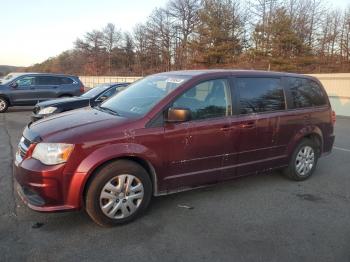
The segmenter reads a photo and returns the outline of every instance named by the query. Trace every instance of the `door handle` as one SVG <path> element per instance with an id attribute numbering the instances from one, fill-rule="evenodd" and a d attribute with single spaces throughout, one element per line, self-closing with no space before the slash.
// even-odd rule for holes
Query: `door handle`
<path id="1" fill-rule="evenodd" d="M 255 122 L 245 122 L 247 123 L 243 123 L 239 124 L 239 127 L 242 128 L 254 128 L 255 126 Z"/>

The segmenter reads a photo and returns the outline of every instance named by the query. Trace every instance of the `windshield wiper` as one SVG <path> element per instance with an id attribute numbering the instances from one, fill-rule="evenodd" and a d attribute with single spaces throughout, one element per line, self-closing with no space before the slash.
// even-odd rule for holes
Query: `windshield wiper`
<path id="1" fill-rule="evenodd" d="M 120 116 L 117 112 L 111 109 L 106 107 L 96 106 L 95 108 L 101 111 L 106 112 L 107 112 L 113 115 Z"/>

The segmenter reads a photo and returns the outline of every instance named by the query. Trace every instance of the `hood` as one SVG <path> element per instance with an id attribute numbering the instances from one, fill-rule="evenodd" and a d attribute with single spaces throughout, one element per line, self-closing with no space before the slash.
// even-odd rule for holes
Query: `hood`
<path id="1" fill-rule="evenodd" d="M 89 99 L 88 98 L 80 97 L 75 97 L 61 98 L 49 100 L 41 102 L 40 102 L 36 105 L 39 106 L 41 108 L 46 107 L 59 105 L 63 104 L 67 104 L 74 103 L 82 101 L 89 101 Z"/>
<path id="2" fill-rule="evenodd" d="M 40 136 L 43 141 L 48 142 L 62 142 L 75 144 L 95 140 L 102 140 L 109 136 L 113 136 L 117 133 L 115 128 L 120 126 L 123 131 L 123 126 L 132 121 L 130 119 L 114 115 L 94 109 L 94 108 L 88 107 L 70 111 L 45 118 L 29 125 L 28 128 L 32 132 Z"/>

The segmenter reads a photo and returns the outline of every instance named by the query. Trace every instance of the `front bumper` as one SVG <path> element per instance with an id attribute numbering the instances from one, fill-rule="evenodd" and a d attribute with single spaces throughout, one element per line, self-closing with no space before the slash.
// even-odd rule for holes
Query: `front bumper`
<path id="1" fill-rule="evenodd" d="M 19 163 L 15 162 L 13 170 L 15 179 L 18 183 L 17 188 L 18 194 L 27 206 L 34 210 L 42 212 L 50 212 L 72 210 L 78 209 L 80 205 L 73 205 L 67 204 L 67 200 L 64 185 L 65 183 L 63 174 L 64 164 L 52 166 L 48 166 L 41 164 L 41 162 L 35 159 L 29 158 Z"/>

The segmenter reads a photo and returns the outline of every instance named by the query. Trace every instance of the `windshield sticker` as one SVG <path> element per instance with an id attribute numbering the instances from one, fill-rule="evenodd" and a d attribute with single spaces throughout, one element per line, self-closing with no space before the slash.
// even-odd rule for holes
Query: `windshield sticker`
<path id="1" fill-rule="evenodd" d="M 172 83 L 179 84 L 183 82 L 184 80 L 185 79 L 170 78 L 166 79 L 167 84 L 168 83 Z"/>

